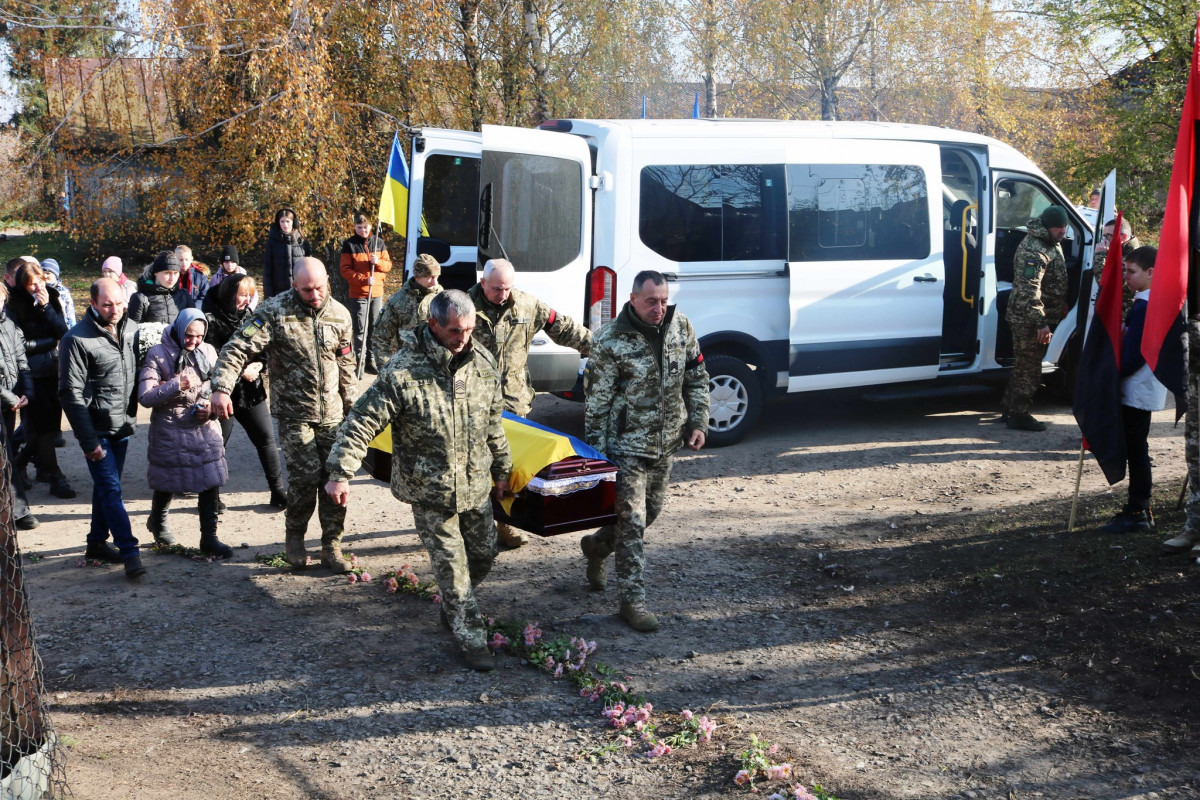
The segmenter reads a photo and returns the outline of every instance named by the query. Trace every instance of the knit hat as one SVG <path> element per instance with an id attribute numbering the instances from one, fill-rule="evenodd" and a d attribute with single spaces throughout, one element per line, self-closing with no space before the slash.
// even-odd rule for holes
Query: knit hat
<path id="1" fill-rule="evenodd" d="M 1068 222 L 1068 217 L 1066 211 L 1062 206 L 1056 205 L 1049 205 L 1041 214 L 1039 218 L 1042 224 L 1047 228 L 1054 228 L 1066 226 Z"/>
<path id="2" fill-rule="evenodd" d="M 110 256 L 105 259 L 101 266 L 101 271 L 110 271 L 119 275 L 123 275 L 123 262 L 118 256 Z"/>
<path id="3" fill-rule="evenodd" d="M 61 268 L 58 262 L 52 258 L 47 258 L 41 262 L 41 266 L 44 271 L 53 275 L 57 278 L 61 277 Z"/>
<path id="4" fill-rule="evenodd" d="M 222 262 L 228 260 L 234 263 L 240 264 L 240 258 L 236 246 L 231 245 L 227 245 L 223 247 L 221 259 Z"/>
<path id="5" fill-rule="evenodd" d="M 431 255 L 427 254 L 422 254 L 418 256 L 413 265 L 413 277 L 438 277 L 441 273 L 441 266 L 437 260 Z"/>
<path id="6" fill-rule="evenodd" d="M 180 267 L 178 259 L 172 251 L 161 251 L 156 256 L 151 266 L 150 273 L 155 274 L 166 271 L 180 271 Z"/>

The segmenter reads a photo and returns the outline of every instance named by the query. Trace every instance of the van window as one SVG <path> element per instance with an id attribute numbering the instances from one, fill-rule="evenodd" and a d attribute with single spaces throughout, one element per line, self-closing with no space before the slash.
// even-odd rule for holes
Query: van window
<path id="1" fill-rule="evenodd" d="M 432 155 L 425 159 L 425 172 L 422 213 L 428 236 L 440 239 L 452 245 L 474 246 L 476 240 L 477 210 L 480 164 L 477 158 L 446 155 Z"/>
<path id="2" fill-rule="evenodd" d="M 490 221 L 490 230 L 479 238 L 487 247 L 480 247 L 480 262 L 495 258 L 508 258 L 521 272 L 547 272 L 559 269 L 577 258 L 582 248 L 583 178 L 581 166 L 572 160 L 527 154 L 485 151 L 482 166 L 481 194 L 491 209 L 481 209 L 480 224 Z"/>
<path id="3" fill-rule="evenodd" d="M 641 169 L 639 216 L 639 231 L 642 242 L 657 254 L 674 262 L 780 260 L 785 257 L 785 186 L 783 165 L 658 165 Z"/>
<path id="4" fill-rule="evenodd" d="M 882 165 L 787 165 L 790 261 L 827 261 L 925 258 L 930 252 L 928 196 L 924 171 L 914 166 Z"/>

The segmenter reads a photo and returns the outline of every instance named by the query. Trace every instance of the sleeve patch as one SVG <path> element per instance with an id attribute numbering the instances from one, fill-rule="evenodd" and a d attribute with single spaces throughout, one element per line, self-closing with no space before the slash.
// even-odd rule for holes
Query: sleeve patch
<path id="1" fill-rule="evenodd" d="M 248 338 L 252 336 L 265 326 L 265 322 L 261 319 L 255 316 L 242 330 L 242 336 Z"/>
<path id="2" fill-rule="evenodd" d="M 699 353 L 696 358 L 689 361 L 687 365 L 687 369 L 693 369 L 701 365 L 704 361 L 704 357 L 702 353 Z"/>
<path id="3" fill-rule="evenodd" d="M 545 324 L 544 328 L 548 328 L 554 324 L 557 318 L 557 314 L 555 310 L 551 309 L 546 323 Z"/>
<path id="4" fill-rule="evenodd" d="M 1027 266 L 1024 271 L 1024 277 L 1029 278 L 1034 278 L 1037 273 L 1037 269 L 1032 266 Z"/>

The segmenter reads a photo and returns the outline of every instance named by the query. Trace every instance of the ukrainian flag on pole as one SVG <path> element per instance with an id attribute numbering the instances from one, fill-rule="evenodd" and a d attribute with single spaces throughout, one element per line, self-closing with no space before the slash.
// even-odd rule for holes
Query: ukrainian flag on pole
<path id="1" fill-rule="evenodd" d="M 397 232 L 407 235 L 407 222 L 408 196 L 410 180 L 408 167 L 396 132 L 394 138 L 380 200 L 378 215 L 380 221 L 388 223 Z"/>

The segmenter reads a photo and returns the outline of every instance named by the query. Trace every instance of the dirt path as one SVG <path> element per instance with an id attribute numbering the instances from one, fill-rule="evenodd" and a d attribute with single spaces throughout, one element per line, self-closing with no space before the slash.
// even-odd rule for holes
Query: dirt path
<path id="1" fill-rule="evenodd" d="M 70 745 L 68 775 L 77 798 L 522 797 L 695 798 L 743 794 L 731 781 L 752 732 L 776 743 L 803 783 L 818 782 L 841 798 L 1194 797 L 1200 793 L 1196 740 L 1200 603 L 1194 564 L 1157 552 L 1161 534 L 1119 540 L 1093 531 L 1123 500 L 1124 485 L 1109 495 L 1094 463 L 1085 469 L 1081 532 L 1064 534 L 1079 436 L 1066 407 L 1049 407 L 1047 434 L 1017 433 L 995 424 L 996 394 L 937 400 L 870 402 L 850 396 L 794 397 L 770 405 L 758 432 L 736 447 L 680 456 L 666 509 L 648 544 L 650 603 L 666 623 L 657 635 L 636 635 L 615 617 L 615 595 L 587 591 L 575 534 L 541 540 L 501 556 L 479 595 L 484 611 L 498 618 L 537 620 L 548 634 L 578 635 L 598 643 L 596 658 L 625 674 L 659 711 L 706 710 L 721 723 L 712 743 L 653 760 L 629 751 L 584 758 L 613 739 L 598 711 L 571 687 L 506 656 L 489 676 L 463 670 L 432 603 L 333 578 L 321 569 L 293 575 L 254 561 L 282 549 L 282 516 L 266 508 L 266 484 L 242 432 L 231 441 L 232 475 L 220 536 L 240 548 L 229 564 L 149 554 L 147 579 L 131 587 L 116 568 L 78 568 L 89 506 L 53 499 L 40 484 L 31 495 L 43 527 L 22 535 L 28 583 L 58 731 Z M 347 545 L 374 574 L 409 563 L 423 579 L 430 571 L 407 510 L 380 485 L 362 476 L 353 485 Z M 1172 510 L 1183 473 L 1181 435 L 1166 412 L 1156 417 L 1151 437 L 1162 531 L 1177 529 L 1181 516 Z M 148 511 L 142 427 L 129 453 L 127 492 L 138 532 Z M 542 397 L 533 418 L 572 433 L 582 426 L 579 406 Z M 180 500 L 173 527 L 185 544 L 198 537 L 194 504 Z M 75 486 L 91 488 L 74 442 L 60 454 Z"/>

